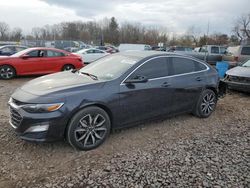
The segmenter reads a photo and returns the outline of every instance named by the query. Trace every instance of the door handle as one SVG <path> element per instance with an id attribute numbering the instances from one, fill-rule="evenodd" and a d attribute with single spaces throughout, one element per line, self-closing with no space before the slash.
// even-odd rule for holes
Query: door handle
<path id="1" fill-rule="evenodd" d="M 196 79 L 194 80 L 198 81 L 202 81 L 202 78 L 200 77 L 196 77 Z"/>
<path id="2" fill-rule="evenodd" d="M 171 84 L 167 82 L 165 82 L 160 86 L 165 87 L 169 87 Z"/>

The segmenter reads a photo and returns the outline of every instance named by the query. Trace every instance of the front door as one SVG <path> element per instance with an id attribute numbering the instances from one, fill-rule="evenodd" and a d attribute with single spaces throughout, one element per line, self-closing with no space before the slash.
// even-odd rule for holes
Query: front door
<path id="1" fill-rule="evenodd" d="M 122 124 L 128 124 L 134 122 L 140 121 L 146 119 L 163 114 L 168 113 L 171 108 L 172 94 L 171 78 L 167 78 L 168 74 L 168 59 L 165 57 L 157 57 L 147 61 L 141 66 L 128 76 L 120 86 L 120 117 Z M 136 82 L 136 79 L 144 79 L 144 81 L 140 83 Z M 130 81 L 135 79 L 135 83 L 125 83 Z"/>

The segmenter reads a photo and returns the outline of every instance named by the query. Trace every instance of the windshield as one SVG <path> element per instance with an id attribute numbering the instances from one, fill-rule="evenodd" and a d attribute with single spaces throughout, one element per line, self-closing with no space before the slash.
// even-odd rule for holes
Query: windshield
<path id="1" fill-rule="evenodd" d="M 96 76 L 101 80 L 111 80 L 119 77 L 124 73 L 137 62 L 138 62 L 139 58 L 137 57 L 126 56 L 118 54 L 113 54 L 115 55 L 110 55 L 100 59 L 80 69 L 80 72 L 88 73 Z"/>
<path id="2" fill-rule="evenodd" d="M 75 53 L 80 54 L 84 53 L 89 49 L 82 49 L 80 50 L 75 52 Z"/>
<path id="3" fill-rule="evenodd" d="M 244 67 L 250 67 L 250 60 L 247 61 L 241 65 Z"/>
<path id="4" fill-rule="evenodd" d="M 30 51 L 30 49 L 24 49 L 26 50 L 22 50 L 10 56 L 13 57 L 18 57 Z"/>

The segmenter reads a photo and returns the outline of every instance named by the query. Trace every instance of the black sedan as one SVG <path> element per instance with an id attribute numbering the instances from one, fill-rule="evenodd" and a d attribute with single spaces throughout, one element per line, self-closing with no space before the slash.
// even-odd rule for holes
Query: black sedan
<path id="1" fill-rule="evenodd" d="M 191 112 L 195 115 L 202 118 L 209 117 L 215 109 L 217 98 L 217 91 L 219 82 L 219 78 L 216 70 L 209 65 L 202 61 L 189 57 L 172 53 L 147 51 L 133 51 L 129 52 L 119 53 L 105 57 L 79 70 L 68 71 L 45 76 L 32 80 L 14 92 L 9 101 L 10 111 L 10 123 L 17 133 L 23 139 L 31 141 L 53 141 L 65 138 L 73 147 L 83 150 L 87 150 L 95 148 L 102 144 L 109 135 L 111 129 L 117 129 L 132 125 L 156 117 L 165 117 L 187 112 Z"/>
<path id="2" fill-rule="evenodd" d="M 0 56 L 10 56 L 20 51 L 27 49 L 27 48 L 26 46 L 12 45 L 4 45 L 6 46 L 1 46 L 0 49 Z"/>
<path id="3" fill-rule="evenodd" d="M 250 60 L 249 60 L 245 62 L 241 64 L 241 65 L 231 69 L 226 72 L 225 82 L 227 83 L 229 89 L 238 90 L 238 91 L 249 92 L 250 94 Z"/>

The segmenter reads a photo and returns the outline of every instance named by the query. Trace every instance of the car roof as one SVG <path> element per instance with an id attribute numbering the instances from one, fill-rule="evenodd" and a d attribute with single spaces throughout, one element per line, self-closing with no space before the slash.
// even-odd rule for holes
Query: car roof
<path id="1" fill-rule="evenodd" d="M 68 52 L 64 50 L 55 48 L 41 47 L 31 47 L 33 48 L 29 48 L 29 50 L 51 50 L 60 51 L 65 53 L 67 53 L 65 52 L 70 53 Z"/>
<path id="2" fill-rule="evenodd" d="M 169 52 L 155 51 L 151 50 L 153 51 L 149 50 L 149 51 L 144 50 L 146 51 L 132 50 L 127 50 L 129 51 L 120 52 L 120 54 L 127 56 L 131 56 L 143 59 L 143 58 L 156 56 L 165 55 L 165 56 L 174 55 L 182 56 L 181 54 Z"/>
<path id="3" fill-rule="evenodd" d="M 15 45 L 2 45 L 4 46 L 0 46 L 0 48 L 11 47 L 15 47 L 28 48 L 27 46 Z"/>

